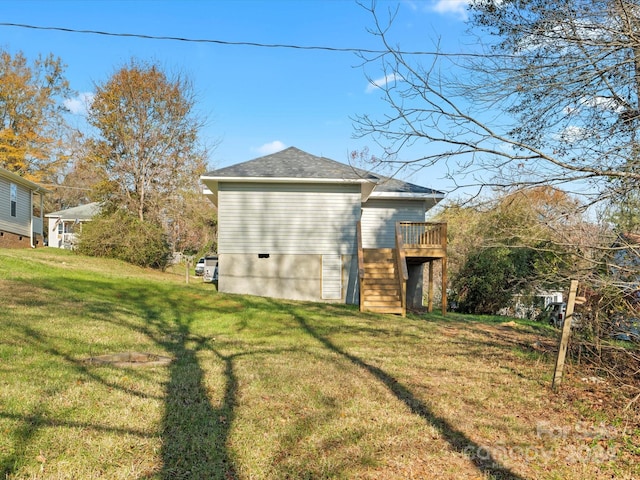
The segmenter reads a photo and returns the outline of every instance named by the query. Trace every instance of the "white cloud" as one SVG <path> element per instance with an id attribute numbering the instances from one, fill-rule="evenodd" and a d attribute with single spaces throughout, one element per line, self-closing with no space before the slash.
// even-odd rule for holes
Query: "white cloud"
<path id="1" fill-rule="evenodd" d="M 441 14 L 453 14 L 457 16 L 462 20 L 466 20 L 468 15 L 467 14 L 467 8 L 471 0 L 438 0 L 433 4 L 432 9 L 434 11 Z"/>
<path id="2" fill-rule="evenodd" d="M 256 148 L 252 148 L 252 150 L 262 155 L 266 155 L 274 153 L 282 150 L 286 148 L 286 145 L 282 142 L 278 140 L 264 144 L 261 146 Z"/>
<path id="3" fill-rule="evenodd" d="M 404 0 L 402 3 L 408 6 L 410 10 L 414 11 L 414 12 L 419 10 L 418 5 L 415 0 Z"/>
<path id="4" fill-rule="evenodd" d="M 65 99 L 64 105 L 72 114 L 79 115 L 86 115 L 87 112 L 92 103 L 94 98 L 94 94 L 90 92 L 81 92 L 76 98 Z"/>
<path id="5" fill-rule="evenodd" d="M 571 143 L 587 139 L 589 136 L 588 130 L 582 127 L 576 126 L 568 126 L 563 130 L 559 136 L 559 140 Z"/>
<path id="6" fill-rule="evenodd" d="M 594 96 L 594 97 L 582 99 L 581 104 L 589 107 L 596 108 L 602 110 L 607 110 L 612 111 L 616 113 L 621 113 L 625 110 L 624 106 L 620 104 L 617 100 L 609 97 L 598 96 Z"/>
<path id="7" fill-rule="evenodd" d="M 382 88 L 392 82 L 399 80 L 401 78 L 397 74 L 393 73 L 381 78 L 375 80 L 371 80 L 367 86 L 365 93 L 371 93 L 377 89 Z"/>

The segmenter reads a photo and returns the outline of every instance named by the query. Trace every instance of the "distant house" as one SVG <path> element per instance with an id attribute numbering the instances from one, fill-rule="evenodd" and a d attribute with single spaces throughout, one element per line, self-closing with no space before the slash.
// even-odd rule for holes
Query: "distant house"
<path id="1" fill-rule="evenodd" d="M 100 212 L 100 204 L 96 202 L 91 203 L 54 212 L 45 215 L 48 220 L 48 246 L 52 247 L 68 249 L 74 249 L 77 242 L 77 234 L 81 232 L 82 226 L 85 223 L 92 220 L 94 216 Z"/>
<path id="2" fill-rule="evenodd" d="M 362 310 L 404 314 L 407 306 L 422 305 L 422 264 L 445 258 L 446 225 L 425 223 L 425 213 L 443 198 L 444 194 L 436 190 L 381 176 L 291 147 L 277 153 L 206 173 L 200 178 L 206 188 L 205 193 L 218 208 L 218 289 L 223 292 L 291 299 L 359 304 Z"/>
<path id="3" fill-rule="evenodd" d="M 47 190 L 41 186 L 5 169 L 0 168 L 0 247 L 11 248 L 34 248 L 43 246 L 43 204 L 44 196 Z"/>

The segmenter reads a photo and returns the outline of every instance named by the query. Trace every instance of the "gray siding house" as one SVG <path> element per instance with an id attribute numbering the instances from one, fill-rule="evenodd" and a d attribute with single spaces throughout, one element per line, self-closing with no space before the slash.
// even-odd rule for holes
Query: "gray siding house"
<path id="1" fill-rule="evenodd" d="M 219 290 L 223 292 L 302 300 L 362 304 L 362 263 L 358 252 L 377 249 L 395 249 L 397 240 L 396 227 L 397 222 L 417 222 L 424 225 L 426 211 L 443 198 L 443 193 L 401 181 L 380 176 L 290 147 L 280 152 L 210 172 L 201 177 L 206 194 L 218 208 L 218 232 Z M 420 284 L 418 296 L 422 297 L 421 282 L 414 281 Z"/>
<path id="2" fill-rule="evenodd" d="M 33 248 L 43 246 L 43 206 L 44 194 L 48 191 L 41 186 L 5 169 L 0 168 L 0 247 L 11 248 Z"/>

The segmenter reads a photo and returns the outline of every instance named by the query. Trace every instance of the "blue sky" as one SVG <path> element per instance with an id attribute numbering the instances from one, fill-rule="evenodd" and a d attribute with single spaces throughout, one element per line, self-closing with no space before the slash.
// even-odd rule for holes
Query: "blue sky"
<path id="1" fill-rule="evenodd" d="M 354 53 L 224 45 L 96 35 L 0 26 L 0 47 L 11 52 L 22 51 L 31 60 L 39 54 L 54 53 L 67 65 L 67 76 L 78 97 L 70 100 L 69 105 L 76 108 L 93 91 L 94 83 L 102 83 L 117 69 L 133 57 L 160 63 L 167 71 L 184 73 L 192 79 L 198 96 L 198 109 L 210 119 L 202 135 L 209 144 L 218 144 L 211 154 L 210 169 L 219 168 L 254 158 L 290 146 L 347 163 L 349 151 L 369 147 L 371 153 L 378 153 L 372 139 L 353 139 L 353 117 L 359 114 L 379 116 L 386 110 L 379 91 L 368 83 L 367 77 L 378 80 L 383 77 L 376 64 L 365 65 Z M 347 48 L 380 49 L 379 41 L 366 30 L 372 26 L 371 14 L 352 0 L 193 1 L 95 1 L 12 1 L 0 0 L 1 22 L 87 30 L 240 42 Z M 381 12 L 400 5 L 390 38 L 404 50 L 433 50 L 436 39 L 446 51 L 464 51 L 464 0 L 442 0 L 396 1 L 383 0 L 376 5 Z M 450 187 L 437 169 L 428 169 L 402 179 L 445 191 Z"/>

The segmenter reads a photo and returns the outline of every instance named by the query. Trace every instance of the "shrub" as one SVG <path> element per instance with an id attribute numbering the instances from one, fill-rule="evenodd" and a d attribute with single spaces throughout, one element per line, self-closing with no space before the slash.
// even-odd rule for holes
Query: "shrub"
<path id="1" fill-rule="evenodd" d="M 119 259 L 139 266 L 156 268 L 164 270 L 169 262 L 171 251 L 165 235 L 162 229 L 159 225 L 146 221 L 142 221 L 136 217 L 126 212 L 119 211 L 98 217 L 92 221 L 85 224 L 79 239 L 78 252 L 86 255 Z"/>
<path id="2" fill-rule="evenodd" d="M 530 283 L 529 278 L 533 272 L 533 266 L 536 256 L 536 251 L 529 249 L 513 249 L 506 247 L 490 247 L 470 254 L 457 276 L 453 280 L 452 284 L 454 292 L 451 299 L 459 305 L 459 310 L 464 313 L 485 314 L 494 314 L 504 307 L 508 306 L 514 294 L 519 293 L 526 293 L 527 287 Z"/>

